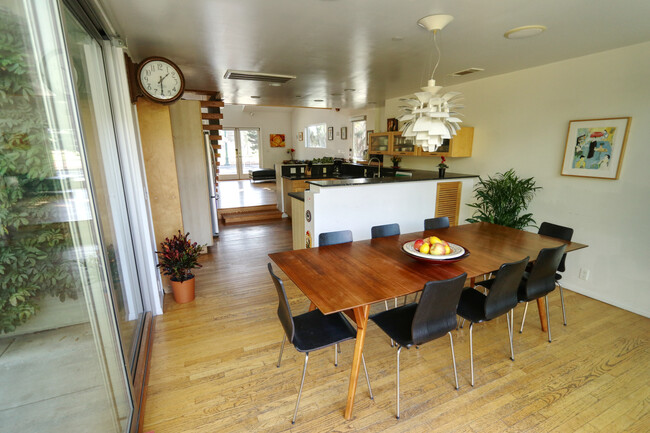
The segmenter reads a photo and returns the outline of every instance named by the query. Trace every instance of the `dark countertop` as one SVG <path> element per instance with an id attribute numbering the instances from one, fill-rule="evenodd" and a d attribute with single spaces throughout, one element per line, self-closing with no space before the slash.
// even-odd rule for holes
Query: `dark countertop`
<path id="1" fill-rule="evenodd" d="M 402 176 L 392 177 L 394 176 L 375 178 L 360 178 L 340 179 L 316 181 L 308 181 L 307 183 L 322 187 L 343 186 L 389 183 L 437 180 L 441 179 L 436 172 L 432 172 L 416 170 L 398 170 L 406 172 L 408 171 L 412 172 L 412 176 Z M 454 173 L 446 173 L 444 179 L 457 179 L 479 177 L 477 175 Z"/>
<path id="2" fill-rule="evenodd" d="M 304 202 L 305 198 L 304 197 L 304 192 L 289 192 L 288 195 L 289 196 Z"/>
<path id="3" fill-rule="evenodd" d="M 290 175 L 285 175 L 281 177 L 292 180 L 311 179 L 322 179 L 320 180 L 327 179 L 351 179 L 355 177 L 348 175 L 340 175 L 336 176 L 332 175 L 321 175 L 317 176 L 313 175 L 297 174 Z"/>

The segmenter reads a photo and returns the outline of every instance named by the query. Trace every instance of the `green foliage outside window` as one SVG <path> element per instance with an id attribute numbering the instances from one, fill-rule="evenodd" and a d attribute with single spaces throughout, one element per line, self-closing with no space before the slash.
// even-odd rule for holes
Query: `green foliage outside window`
<path id="1" fill-rule="evenodd" d="M 78 289 L 74 276 L 78 274 L 76 260 L 73 253 L 68 225 L 56 217 L 56 209 L 63 201 L 61 182 L 55 176 L 49 140 L 53 137 L 49 132 L 41 95 L 37 95 L 32 83 L 37 81 L 34 75 L 34 61 L 23 39 L 28 33 L 23 20 L 5 9 L 0 8 L 0 107 L 0 333 L 12 331 L 35 314 L 38 308 L 38 300 L 47 295 L 56 296 L 62 301 L 69 297 L 76 298 Z"/>

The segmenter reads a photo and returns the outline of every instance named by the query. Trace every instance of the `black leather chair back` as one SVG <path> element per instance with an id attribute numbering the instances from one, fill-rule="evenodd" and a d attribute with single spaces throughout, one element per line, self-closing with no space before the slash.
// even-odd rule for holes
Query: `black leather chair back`
<path id="1" fill-rule="evenodd" d="M 456 328 L 457 324 L 457 319 L 456 312 L 461 294 L 467 275 L 468 274 L 464 273 L 449 280 L 439 281 L 430 281 L 425 284 L 420 300 L 416 308 L 411 327 L 412 337 L 414 344 L 421 344 L 443 336 L 450 331 Z"/>
<path id="2" fill-rule="evenodd" d="M 540 252 L 525 283 L 524 292 L 526 299 L 535 299 L 544 296 L 554 290 L 555 286 L 555 275 L 565 250 L 566 246 L 562 245 L 554 248 L 543 248 Z"/>
<path id="3" fill-rule="evenodd" d="M 539 228 L 538 234 L 553 237 L 567 241 L 571 241 L 574 231 L 572 228 L 562 226 L 547 222 L 543 222 Z M 565 268 L 566 252 L 562 257 L 559 265 L 557 270 L 560 272 L 564 272 Z"/>
<path id="4" fill-rule="evenodd" d="M 502 264 L 491 286 L 486 298 L 485 305 L 485 316 L 488 321 L 503 314 L 504 314 L 516 306 L 518 302 L 517 292 L 530 257 L 526 257 L 520 261 Z"/>
<path id="5" fill-rule="evenodd" d="M 392 224 L 388 224 L 371 227 L 371 236 L 374 240 L 374 238 L 378 238 L 396 235 L 400 235 L 400 227 L 398 223 L 394 223 Z"/>
<path id="6" fill-rule="evenodd" d="M 439 217 L 427 219 L 424 220 L 424 230 L 430 230 L 446 228 L 450 227 L 449 218 L 445 216 L 443 217 Z"/>
<path id="7" fill-rule="evenodd" d="M 273 281 L 275 285 L 279 300 L 279 303 L 277 313 L 289 341 L 293 344 L 295 329 L 293 318 L 284 287 L 283 282 L 279 277 L 274 274 L 271 263 L 268 263 L 268 268 Z"/>
<path id="8" fill-rule="evenodd" d="M 342 230 L 344 231 L 327 232 L 319 234 L 319 246 L 325 246 L 339 244 L 343 243 L 352 242 L 353 240 L 352 232 L 349 230 Z"/>

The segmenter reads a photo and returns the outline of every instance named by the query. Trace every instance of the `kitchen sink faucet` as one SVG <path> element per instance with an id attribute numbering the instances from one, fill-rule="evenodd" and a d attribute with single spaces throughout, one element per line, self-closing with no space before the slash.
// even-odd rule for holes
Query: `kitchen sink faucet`
<path id="1" fill-rule="evenodd" d="M 378 163 L 378 170 L 376 178 L 377 177 L 381 177 L 381 162 L 378 157 L 372 157 L 368 162 L 368 166 L 370 166 L 371 162 L 376 159 Z M 375 177 L 374 175 L 373 173 L 373 177 Z"/>

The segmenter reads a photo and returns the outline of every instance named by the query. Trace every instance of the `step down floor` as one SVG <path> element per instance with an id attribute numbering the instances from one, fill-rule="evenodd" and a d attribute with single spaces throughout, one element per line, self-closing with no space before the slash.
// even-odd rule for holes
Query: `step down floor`
<path id="1" fill-rule="evenodd" d="M 228 224 L 248 222 L 273 220 L 282 218 L 282 212 L 277 209 L 276 205 L 260 205 L 262 206 L 257 206 L 234 208 L 219 209 L 218 213 L 220 218 L 224 224 Z"/>

